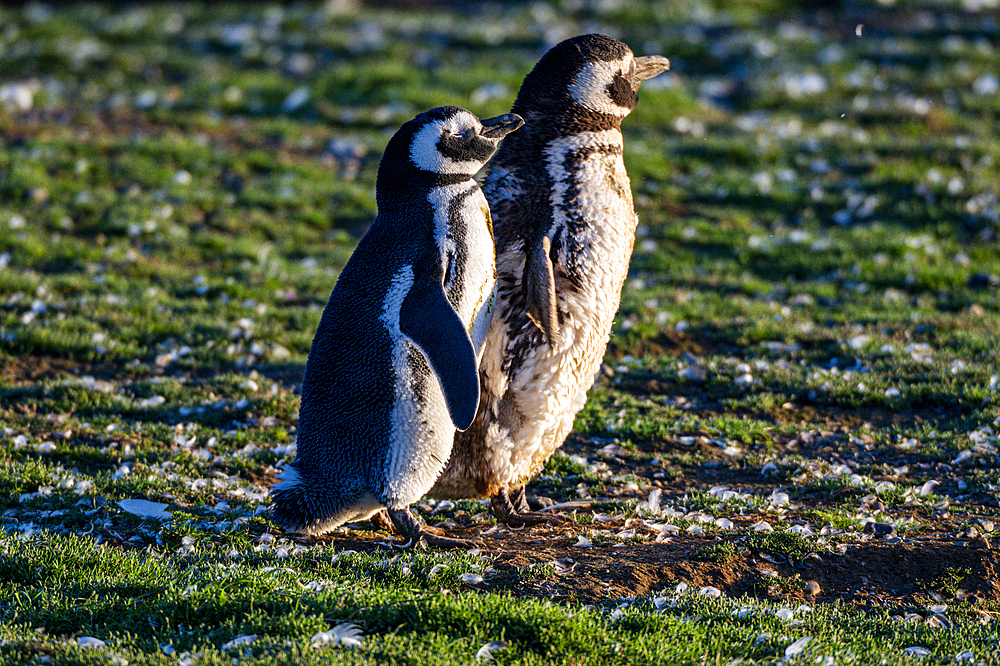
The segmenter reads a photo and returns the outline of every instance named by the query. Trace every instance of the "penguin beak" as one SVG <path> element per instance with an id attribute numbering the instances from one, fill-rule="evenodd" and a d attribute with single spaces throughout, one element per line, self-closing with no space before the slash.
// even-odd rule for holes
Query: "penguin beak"
<path id="1" fill-rule="evenodd" d="M 648 79 L 656 76 L 670 69 L 670 62 L 666 57 L 654 55 L 652 56 L 643 56 L 634 58 L 635 69 L 631 76 L 634 90 L 638 88 L 641 82 Z"/>
<path id="2" fill-rule="evenodd" d="M 489 139 L 500 139 L 524 125 L 524 121 L 518 114 L 509 113 L 503 115 L 481 121 L 482 127 L 480 135 Z"/>

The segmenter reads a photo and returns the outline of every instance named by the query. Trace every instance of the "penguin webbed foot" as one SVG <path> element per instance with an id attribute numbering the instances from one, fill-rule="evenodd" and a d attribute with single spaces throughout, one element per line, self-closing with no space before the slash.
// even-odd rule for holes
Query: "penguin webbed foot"
<path id="1" fill-rule="evenodd" d="M 381 509 L 370 516 L 369 520 L 374 528 L 380 531 L 392 532 L 394 528 L 386 509 Z"/>
<path id="2" fill-rule="evenodd" d="M 542 496 L 528 496 L 526 492 L 526 486 L 522 486 L 515 494 L 512 498 L 512 502 L 521 512 L 528 511 L 539 511 L 547 507 L 555 505 L 557 503 L 550 498 Z"/>
<path id="3" fill-rule="evenodd" d="M 553 525 L 567 522 L 568 518 L 562 515 L 551 513 L 546 513 L 536 510 L 551 505 L 551 499 L 546 502 L 547 498 L 527 498 L 524 486 L 512 496 L 507 489 L 501 489 L 496 495 L 491 498 L 491 508 L 498 521 L 510 527 L 518 528 L 530 525 L 546 524 Z"/>
<path id="4" fill-rule="evenodd" d="M 470 549 L 483 545 L 475 540 L 454 538 L 432 533 L 429 528 L 420 524 L 408 507 L 396 510 L 386 509 L 388 517 L 396 532 L 404 538 L 404 542 L 392 544 L 397 548 L 404 549 L 412 548 L 421 543 L 439 548 L 452 549 Z M 434 532 L 441 532 L 435 528 Z"/>

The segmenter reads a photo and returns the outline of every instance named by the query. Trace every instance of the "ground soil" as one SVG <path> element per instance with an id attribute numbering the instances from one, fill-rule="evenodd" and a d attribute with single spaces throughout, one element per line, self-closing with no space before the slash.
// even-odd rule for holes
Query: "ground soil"
<path id="1" fill-rule="evenodd" d="M 577 535 L 587 532 L 582 526 L 531 527 L 518 531 L 503 531 L 482 537 L 483 553 L 494 558 L 493 571 L 477 589 L 509 592 L 518 597 L 535 597 L 561 601 L 600 604 L 625 598 L 674 593 L 679 583 L 686 583 L 693 592 L 711 585 L 731 597 L 743 596 L 790 603 L 838 602 L 877 607 L 919 608 L 934 602 L 966 603 L 973 609 L 980 601 L 1000 599 L 1000 539 L 962 539 L 940 533 L 894 543 L 860 534 L 854 542 L 798 560 L 743 547 L 742 538 L 679 536 L 662 543 L 595 544 L 589 547 L 576 547 Z M 323 539 L 334 549 L 371 550 L 382 547 L 386 536 L 360 532 L 347 538 Z M 705 547 L 727 543 L 735 545 L 735 553 L 716 561 L 705 561 Z M 533 567 L 556 562 L 556 573 L 535 576 Z M 483 529 L 463 529 L 455 534 L 475 538 Z M 952 572 L 961 572 L 959 581 L 952 577 Z"/>

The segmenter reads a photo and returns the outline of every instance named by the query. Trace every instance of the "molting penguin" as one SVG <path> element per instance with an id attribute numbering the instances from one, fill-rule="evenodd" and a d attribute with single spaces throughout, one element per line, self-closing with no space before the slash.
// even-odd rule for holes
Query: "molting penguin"
<path id="1" fill-rule="evenodd" d="M 430 493 L 434 498 L 491 497 L 494 515 L 509 525 L 558 521 L 561 517 L 530 511 L 523 487 L 565 440 L 593 382 L 606 348 L 633 247 L 636 222 L 629 179 L 624 167 L 621 122 L 637 103 L 639 83 L 670 68 L 668 60 L 660 56 L 635 57 L 626 44 L 602 35 L 584 35 L 561 42 L 545 54 L 523 82 L 512 111 L 525 119 L 526 129 L 508 139 L 490 165 L 483 189 L 494 217 L 498 278 L 496 304 L 480 367 L 482 399 L 472 427 L 457 436 L 449 464 Z"/>
<path id="2" fill-rule="evenodd" d="M 397 531 L 412 545 L 421 539 L 438 546 L 463 546 L 465 542 L 426 534 L 407 507 L 428 491 L 450 457 L 455 430 L 468 428 L 480 401 L 477 365 L 491 314 L 496 279 L 491 221 L 487 202 L 473 177 L 496 150 L 501 138 L 524 123 L 513 113 L 480 122 L 472 113 L 457 107 L 441 107 L 425 112 L 403 125 L 389 141 L 379 167 L 376 186 L 378 216 L 343 269 L 326 306 L 306 363 L 298 422 L 297 455 L 272 488 L 272 518 L 286 530 L 317 536 L 348 521 L 363 520 L 384 507 Z"/>

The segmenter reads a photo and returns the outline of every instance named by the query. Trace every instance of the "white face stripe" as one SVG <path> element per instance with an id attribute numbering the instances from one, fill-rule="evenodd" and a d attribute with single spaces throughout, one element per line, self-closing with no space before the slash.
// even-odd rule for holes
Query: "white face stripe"
<path id="1" fill-rule="evenodd" d="M 617 74 L 628 76 L 633 56 L 630 54 L 618 61 L 599 61 L 586 65 L 577 75 L 569 87 L 569 92 L 573 100 L 586 108 L 600 113 L 622 117 L 626 116 L 631 112 L 630 108 L 619 106 L 609 97 L 608 88 Z"/>
<path id="2" fill-rule="evenodd" d="M 449 132 L 459 134 L 472 127 L 478 132 L 481 128 L 481 123 L 474 115 L 464 110 L 447 119 L 435 121 L 423 127 L 415 134 L 410 147 L 411 161 L 422 170 L 443 174 L 473 175 L 481 169 L 483 164 L 477 161 L 457 161 L 441 154 L 437 146 L 442 134 Z"/>

